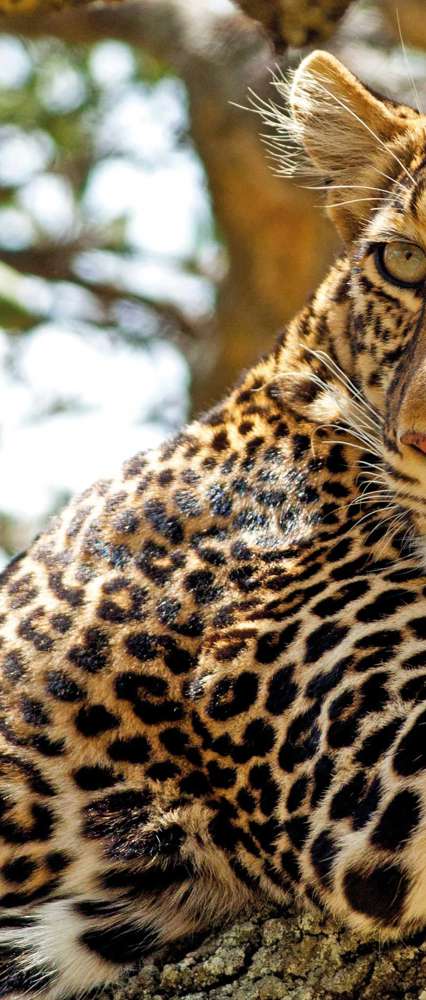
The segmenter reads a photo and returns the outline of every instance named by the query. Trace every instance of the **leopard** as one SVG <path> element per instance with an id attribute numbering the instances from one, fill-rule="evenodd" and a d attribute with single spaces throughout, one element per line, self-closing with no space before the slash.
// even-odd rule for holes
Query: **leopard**
<path id="1" fill-rule="evenodd" d="M 341 252 L 316 292 L 278 338 L 272 350 L 246 372 L 225 399 L 156 450 L 130 458 L 116 479 L 98 481 L 54 517 L 28 550 L 11 561 L 0 577 L 0 998 L 78 998 L 111 984 L 164 947 L 246 912 L 262 898 L 278 905 L 316 906 L 361 935 L 389 942 L 421 933 L 426 924 L 426 196 L 426 115 L 366 88 L 334 55 L 321 50 L 305 57 L 289 84 L 289 111 L 284 110 L 284 81 L 275 80 L 279 97 L 260 106 L 280 169 L 307 170 L 312 186 L 324 191 L 325 207 L 341 238 Z"/>

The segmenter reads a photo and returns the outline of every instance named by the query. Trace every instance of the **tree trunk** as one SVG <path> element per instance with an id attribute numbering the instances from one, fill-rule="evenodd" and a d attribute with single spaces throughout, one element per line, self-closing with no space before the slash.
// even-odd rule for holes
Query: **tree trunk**
<path id="1" fill-rule="evenodd" d="M 418 49 L 426 49 L 426 29 L 425 6 L 424 0 L 406 0 L 399 4 L 392 0 L 382 0 L 382 5 L 387 21 L 396 41 L 400 41 L 402 45 L 408 45 Z"/>
<path id="2" fill-rule="evenodd" d="M 152 0 L 71 9 L 39 16 L 15 18 L 15 29 L 31 38 L 52 33 L 71 43 L 88 42 L 111 36 L 138 45 L 170 66 L 186 83 L 190 101 L 191 133 L 205 169 L 218 227 L 227 251 L 228 264 L 224 280 L 219 283 L 213 316 L 190 347 L 193 376 L 191 396 L 194 415 L 220 399 L 241 372 L 272 346 L 275 337 L 320 282 L 336 250 L 336 236 L 320 207 L 321 197 L 298 186 L 295 182 L 275 176 L 259 134 L 263 126 L 258 116 L 250 112 L 248 88 L 267 98 L 273 93 L 270 83 L 271 68 L 276 64 L 276 55 L 261 28 L 237 10 L 217 12 L 204 0 Z M 0 29 L 10 24 L 10 19 L 0 17 Z"/>
<path id="3" fill-rule="evenodd" d="M 366 942 L 349 934 L 312 910 L 300 912 L 290 908 L 286 916 L 278 915 L 276 911 L 258 912 L 207 938 L 194 950 L 166 954 L 141 970 L 122 984 L 99 995 L 98 1000 L 357 1000 L 426 1000 L 426 944 L 411 943 L 385 945 L 375 942 Z"/>

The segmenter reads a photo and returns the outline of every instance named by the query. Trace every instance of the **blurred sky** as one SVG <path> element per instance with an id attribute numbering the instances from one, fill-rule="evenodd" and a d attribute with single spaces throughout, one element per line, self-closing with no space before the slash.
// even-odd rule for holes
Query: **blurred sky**
<path id="1" fill-rule="evenodd" d="M 75 265 L 76 272 L 92 283 L 112 281 L 129 292 L 178 306 L 195 319 L 208 313 L 213 305 L 214 287 L 201 266 L 218 253 L 202 166 L 186 138 L 187 122 L 186 94 L 180 80 L 163 75 L 153 82 L 137 73 L 132 48 L 112 40 L 93 45 L 85 74 L 59 56 L 45 59 L 36 44 L 28 46 L 14 36 L 0 36 L 0 97 L 2 112 L 0 128 L 0 185 L 17 187 L 13 202 L 0 203 L 0 252 L 30 248 L 36 239 L 59 239 L 82 221 L 88 227 L 121 225 L 130 260 L 106 250 L 80 252 Z M 149 338 L 152 317 L 142 309 L 132 318 L 138 334 L 132 341 L 101 327 L 94 297 L 75 283 L 46 281 L 28 276 L 10 284 L 20 301 L 40 318 L 30 331 L 18 336 L 0 328 L 0 516 L 14 523 L 12 547 L 23 545 L 65 498 L 97 478 L 112 475 L 123 460 L 138 450 L 154 446 L 186 420 L 190 371 L 179 347 L 163 338 Z M 71 184 L 55 168 L 55 142 L 38 120 L 25 129 L 14 121 L 15 96 L 31 81 L 37 63 L 37 101 L 49 114 L 72 115 L 86 102 L 89 82 L 100 94 L 92 126 L 96 161 L 78 205 Z M 0 274 L 0 284 L 8 281 L 8 273 Z M 8 556 L 0 550 L 0 565 Z M 188 267 L 188 261 L 195 261 L 200 267 Z"/>

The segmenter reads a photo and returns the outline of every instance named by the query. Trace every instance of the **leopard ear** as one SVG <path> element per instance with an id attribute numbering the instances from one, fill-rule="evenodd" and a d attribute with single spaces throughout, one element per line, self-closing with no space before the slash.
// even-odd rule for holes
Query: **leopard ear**
<path id="1" fill-rule="evenodd" d="M 331 54 L 318 50 L 311 54 L 302 61 L 295 73 L 290 91 L 290 102 L 291 112 L 299 133 L 299 139 L 314 162 L 321 170 L 334 176 L 336 171 L 341 172 L 349 163 L 353 169 L 358 165 L 363 166 L 374 151 L 380 148 L 381 142 L 391 140 L 401 126 L 393 109 L 372 94 Z"/>
<path id="2" fill-rule="evenodd" d="M 374 95 L 364 86 L 331 54 L 318 50 L 304 59 L 296 71 L 290 89 L 290 105 L 293 127 L 293 137 L 305 150 L 311 163 L 311 172 L 331 185 L 360 184 L 360 176 L 364 185 L 383 187 L 378 170 L 383 171 L 389 145 L 402 136 L 416 115 Z M 330 212 L 344 238 L 353 238 L 369 203 L 365 199 L 364 204 L 360 201 L 347 206 L 346 212 Z M 350 192 L 341 191 L 342 197 L 336 198 L 337 190 L 328 201 L 333 202 L 349 200 Z M 353 191 L 353 199 L 362 197 L 363 191 Z M 366 190 L 365 197 L 373 193 Z"/>

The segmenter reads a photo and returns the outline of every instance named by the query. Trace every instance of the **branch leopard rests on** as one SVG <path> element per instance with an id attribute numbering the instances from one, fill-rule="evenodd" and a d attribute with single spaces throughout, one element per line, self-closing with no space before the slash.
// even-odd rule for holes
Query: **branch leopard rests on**
<path id="1" fill-rule="evenodd" d="M 311 302 L 290 325 L 270 355 L 249 372 L 224 403 L 157 452 L 130 460 L 116 482 L 100 482 L 74 501 L 25 555 L 10 565 L 1 578 L 0 618 L 0 996 L 21 999 L 32 995 L 54 1000 L 113 981 L 126 966 L 170 940 L 231 914 L 261 892 L 283 902 L 291 892 L 311 898 L 359 930 L 392 938 L 426 925 L 426 117 L 372 95 L 331 56 L 319 52 L 301 63 L 291 90 L 292 130 L 307 153 L 346 248 Z M 272 104 L 264 113 L 276 125 L 278 145 L 287 125 Z"/>

